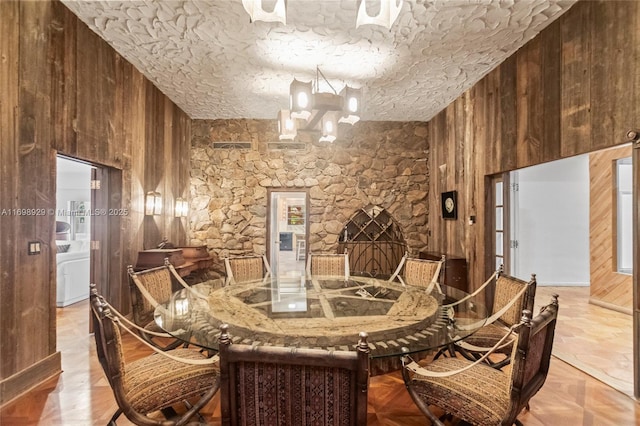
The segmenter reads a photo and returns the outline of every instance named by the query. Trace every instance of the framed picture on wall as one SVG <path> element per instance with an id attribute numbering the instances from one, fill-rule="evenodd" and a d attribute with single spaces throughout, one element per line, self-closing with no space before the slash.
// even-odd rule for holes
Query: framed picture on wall
<path id="1" fill-rule="evenodd" d="M 441 193 L 442 217 L 445 219 L 457 219 L 457 191 L 449 191 Z"/>

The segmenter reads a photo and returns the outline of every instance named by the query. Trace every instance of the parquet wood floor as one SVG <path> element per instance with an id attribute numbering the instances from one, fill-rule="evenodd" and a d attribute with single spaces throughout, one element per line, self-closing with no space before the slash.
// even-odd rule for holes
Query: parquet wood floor
<path id="1" fill-rule="evenodd" d="M 633 398 L 633 377 L 632 316 L 588 303 L 590 287 L 548 287 L 538 286 L 536 294 L 536 311 L 550 300 L 553 293 L 559 294 L 560 305 L 553 349 L 553 355 Z"/>
<path id="2" fill-rule="evenodd" d="M 62 352 L 63 373 L 34 389 L 24 396 L 6 405 L 0 412 L 0 426 L 26 426 L 30 425 L 69 426 L 105 425 L 117 407 L 110 388 L 104 377 L 96 357 L 93 336 L 88 334 L 88 302 L 84 301 L 58 311 L 58 336 L 59 348 Z M 526 426 L 557 425 L 631 425 L 640 424 L 640 405 L 634 400 L 558 359 L 553 358 L 549 375 L 543 388 L 531 401 L 531 412 L 522 412 L 519 418 Z M 373 377 L 370 381 L 368 426 L 397 426 L 429 425 L 428 421 L 420 413 L 408 396 L 399 373 Z M 210 425 L 220 425 L 219 397 L 215 396 L 202 413 Z M 146 355 L 149 350 L 129 336 L 124 336 L 126 354 L 132 359 Z M 118 425 L 130 425 L 127 419 L 122 416 Z"/>

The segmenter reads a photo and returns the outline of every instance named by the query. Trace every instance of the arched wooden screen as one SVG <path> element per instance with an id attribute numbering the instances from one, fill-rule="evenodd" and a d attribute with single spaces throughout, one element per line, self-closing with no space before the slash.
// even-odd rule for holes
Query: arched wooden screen
<path id="1" fill-rule="evenodd" d="M 383 277 L 390 276 L 397 266 L 406 250 L 406 244 L 399 226 L 390 214 L 380 206 L 371 206 L 357 211 L 345 225 L 339 239 L 338 253 L 344 253 L 346 248 L 349 256 L 350 271 L 352 275 Z"/>

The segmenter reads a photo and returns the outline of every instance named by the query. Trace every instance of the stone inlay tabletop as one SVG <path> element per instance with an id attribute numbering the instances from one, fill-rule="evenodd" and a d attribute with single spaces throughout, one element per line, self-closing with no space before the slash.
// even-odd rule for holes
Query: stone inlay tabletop
<path id="1" fill-rule="evenodd" d="M 396 282 L 364 277 L 351 277 L 347 282 L 339 277 L 296 277 L 255 281 L 223 287 L 220 281 L 211 281 L 193 286 L 191 291 L 184 289 L 174 293 L 172 300 L 156 308 L 156 322 L 173 335 L 209 349 L 217 350 L 220 324 L 227 323 L 233 342 L 245 344 L 324 348 L 332 350 L 354 350 L 360 330 L 368 333 L 372 359 L 401 355 L 401 347 L 407 347 L 410 352 L 422 352 L 434 349 L 470 334 L 473 330 L 452 332 L 442 304 L 463 298 L 466 294 L 454 288 L 443 287 L 444 294 L 427 294 L 424 287 L 403 286 Z M 482 320 L 487 317 L 484 306 L 473 298 L 455 307 L 456 316 Z"/>

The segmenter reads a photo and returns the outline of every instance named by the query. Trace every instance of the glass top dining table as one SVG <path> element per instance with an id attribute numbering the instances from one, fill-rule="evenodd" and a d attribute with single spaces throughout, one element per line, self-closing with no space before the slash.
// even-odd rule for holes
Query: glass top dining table
<path id="1" fill-rule="evenodd" d="M 171 300 L 157 306 L 154 313 L 156 323 L 174 337 L 212 351 L 218 351 L 219 325 L 227 323 L 233 343 L 294 347 L 321 348 L 332 350 L 355 350 L 360 330 L 367 332 L 372 361 L 379 359 L 374 369 L 379 373 L 399 369 L 399 356 L 405 351 L 411 354 L 421 354 L 447 346 L 473 333 L 485 323 L 487 314 L 484 303 L 478 298 L 453 287 L 437 286 L 429 293 L 424 287 L 404 286 L 399 283 L 376 278 L 352 276 L 346 281 L 344 277 L 326 276 L 285 276 L 224 286 L 222 280 L 212 280 L 173 292 Z"/>

